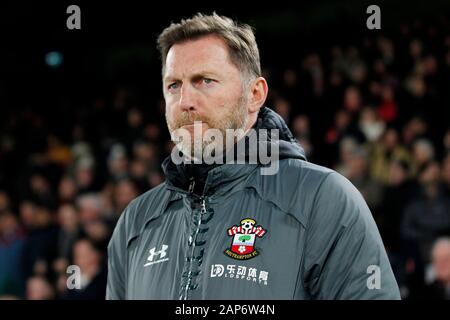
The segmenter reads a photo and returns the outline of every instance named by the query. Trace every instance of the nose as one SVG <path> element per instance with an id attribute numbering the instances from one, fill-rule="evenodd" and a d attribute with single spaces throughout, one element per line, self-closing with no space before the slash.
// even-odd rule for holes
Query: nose
<path id="1" fill-rule="evenodd" d="M 190 87 L 187 83 L 187 85 L 183 84 L 181 88 L 181 92 L 180 96 L 179 105 L 182 111 L 196 111 L 195 97 L 194 88 Z"/>

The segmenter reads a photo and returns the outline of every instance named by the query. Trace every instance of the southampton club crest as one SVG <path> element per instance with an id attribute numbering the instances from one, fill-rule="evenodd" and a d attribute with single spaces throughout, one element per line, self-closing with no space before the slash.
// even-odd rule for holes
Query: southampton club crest
<path id="1" fill-rule="evenodd" d="M 249 218 L 241 220 L 240 226 L 234 226 L 228 229 L 227 232 L 228 236 L 233 236 L 233 240 L 232 242 L 231 249 L 227 249 L 224 253 L 232 258 L 239 260 L 245 260 L 253 258 L 259 254 L 255 247 L 255 243 L 256 237 L 260 238 L 264 236 L 267 231 L 260 226 L 256 226 L 256 221 Z"/>

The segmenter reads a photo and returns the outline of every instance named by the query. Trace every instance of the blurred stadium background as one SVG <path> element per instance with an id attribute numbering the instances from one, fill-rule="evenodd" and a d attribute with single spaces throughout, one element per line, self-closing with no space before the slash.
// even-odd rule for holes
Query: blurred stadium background
<path id="1" fill-rule="evenodd" d="M 351 180 L 367 200 L 381 233 L 404 299 L 450 299 L 450 137 L 450 1 L 376 2 L 381 7 L 382 29 L 373 31 L 366 28 L 366 7 L 373 3 L 362 1 L 324 1 L 290 7 L 278 1 L 278 7 L 241 8 L 237 2 L 216 7 L 196 5 L 179 7 L 168 2 L 154 8 L 141 1 L 119 3 L 78 1 L 66 2 L 10 1 L 0 5 L 0 299 L 104 299 L 106 278 L 105 257 L 107 243 L 118 217 L 131 199 L 164 181 L 160 165 L 172 148 L 164 120 L 164 104 L 161 93 L 160 64 L 155 44 L 158 33 L 171 22 L 198 12 L 210 13 L 214 10 L 255 26 L 264 72 L 271 88 L 267 105 L 281 114 L 306 150 L 310 161 L 333 168 Z M 82 290 L 66 290 L 66 266 L 77 264 L 82 270 Z M 66 9 L 71 3 L 80 5 L 82 30 L 66 30 Z"/>

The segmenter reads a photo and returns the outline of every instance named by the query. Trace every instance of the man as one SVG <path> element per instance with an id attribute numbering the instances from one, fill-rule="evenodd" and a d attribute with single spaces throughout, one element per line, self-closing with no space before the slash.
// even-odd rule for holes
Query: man
<path id="1" fill-rule="evenodd" d="M 106 273 L 105 266 L 103 261 L 102 246 L 95 242 L 89 238 L 79 238 L 73 246 L 73 254 L 74 264 L 80 267 L 82 271 L 80 282 L 81 288 L 76 290 L 67 290 L 59 297 L 64 300 L 95 300 L 102 299 L 105 295 L 105 291 Z"/>
<path id="2" fill-rule="evenodd" d="M 399 292 L 380 237 L 370 212 L 358 191 L 343 177 L 331 170 L 306 162 L 303 151 L 280 116 L 263 105 L 269 89 L 261 74 L 258 49 L 251 28 L 215 14 L 208 16 L 200 14 L 172 25 L 163 31 L 158 40 L 163 66 L 162 71 L 168 128 L 184 158 L 194 162 L 175 163 L 173 154 L 164 161 L 165 182 L 132 201 L 121 215 L 108 248 L 109 260 L 107 299 L 399 299 Z M 225 163 L 196 163 L 198 152 L 212 146 L 217 160 L 244 143 L 244 151 L 225 158 Z M 270 134 L 254 143 L 246 142 L 251 131 L 276 130 L 278 139 Z M 267 147 L 277 156 L 271 163 L 263 163 L 259 151 Z M 237 135 L 231 148 L 223 143 L 230 136 L 228 128 L 246 133 Z M 205 139 L 211 129 L 225 134 L 225 140 Z M 175 138 L 179 130 L 195 135 L 191 140 Z M 278 170 L 272 175 L 262 170 L 275 163 Z M 257 151 L 257 161 L 250 161 Z"/>
<path id="3" fill-rule="evenodd" d="M 450 238 L 446 237 L 442 237 L 437 240 L 434 244 L 431 252 L 432 266 L 434 272 L 435 278 L 433 283 L 429 284 L 425 290 L 426 294 L 423 298 L 429 299 L 450 300 Z"/>

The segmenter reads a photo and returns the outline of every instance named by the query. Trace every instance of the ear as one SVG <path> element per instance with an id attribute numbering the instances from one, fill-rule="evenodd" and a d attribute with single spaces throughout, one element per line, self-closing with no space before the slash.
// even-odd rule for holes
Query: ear
<path id="1" fill-rule="evenodd" d="M 249 99 L 249 103 L 248 107 L 249 109 L 249 113 L 252 113 L 260 111 L 259 110 L 263 105 L 267 97 L 268 91 L 268 85 L 266 80 L 262 77 L 258 77 L 258 78 L 254 80 L 252 84 L 250 86 Z"/>

